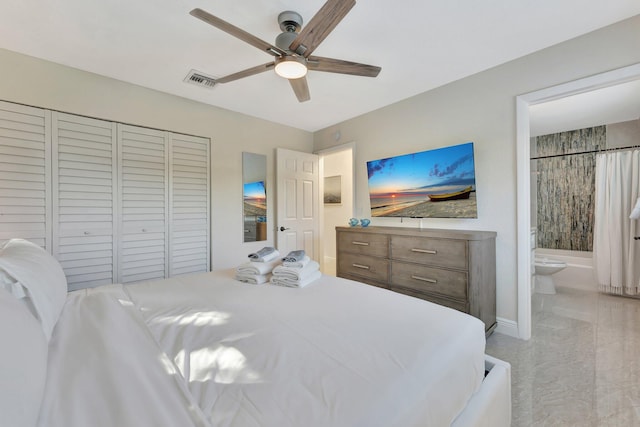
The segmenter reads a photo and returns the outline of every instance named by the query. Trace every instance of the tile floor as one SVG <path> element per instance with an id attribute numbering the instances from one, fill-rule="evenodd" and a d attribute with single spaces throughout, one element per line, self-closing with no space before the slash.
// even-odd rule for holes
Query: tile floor
<path id="1" fill-rule="evenodd" d="M 512 364 L 512 391 L 513 427 L 548 426 L 598 426 L 625 427 L 640 426 L 640 300 L 613 296 L 558 286 L 556 295 L 533 294 L 532 299 L 532 339 L 525 341 L 495 333 L 487 339 L 487 353 Z"/>

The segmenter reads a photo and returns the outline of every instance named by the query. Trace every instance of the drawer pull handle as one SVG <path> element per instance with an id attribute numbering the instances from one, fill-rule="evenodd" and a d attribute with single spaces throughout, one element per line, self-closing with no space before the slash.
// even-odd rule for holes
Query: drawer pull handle
<path id="1" fill-rule="evenodd" d="M 368 270 L 371 268 L 369 266 L 353 263 L 352 266 L 356 268 Z"/>
<path id="2" fill-rule="evenodd" d="M 416 248 L 412 248 L 411 251 L 414 252 L 430 254 L 437 254 L 437 252 L 436 250 L 420 249 Z"/>
<path id="3" fill-rule="evenodd" d="M 356 245 L 365 246 L 369 246 L 369 243 L 367 242 L 352 241 L 352 244 Z"/>
<path id="4" fill-rule="evenodd" d="M 414 275 L 412 275 L 411 278 L 417 280 L 432 283 L 437 283 L 437 280 L 423 277 Z"/>

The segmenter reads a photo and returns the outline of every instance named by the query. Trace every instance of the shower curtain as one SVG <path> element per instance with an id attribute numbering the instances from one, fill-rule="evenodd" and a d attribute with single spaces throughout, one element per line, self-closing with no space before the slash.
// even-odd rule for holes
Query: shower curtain
<path id="1" fill-rule="evenodd" d="M 596 156 L 595 209 L 593 255 L 596 277 L 600 291 L 613 294 L 634 296 L 640 294 L 640 240 L 634 240 L 634 236 L 640 236 L 640 220 L 629 219 L 640 193 L 640 150 L 603 153 Z"/>

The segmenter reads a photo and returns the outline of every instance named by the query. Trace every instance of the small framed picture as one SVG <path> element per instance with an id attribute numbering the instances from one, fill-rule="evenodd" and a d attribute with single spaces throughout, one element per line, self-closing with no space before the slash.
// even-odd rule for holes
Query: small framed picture
<path id="1" fill-rule="evenodd" d="M 324 179 L 324 204 L 341 204 L 341 175 L 336 176 L 326 177 Z"/>

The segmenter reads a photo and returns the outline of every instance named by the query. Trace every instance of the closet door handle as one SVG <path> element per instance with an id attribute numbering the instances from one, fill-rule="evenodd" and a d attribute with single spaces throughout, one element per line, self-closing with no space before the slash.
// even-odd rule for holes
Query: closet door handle
<path id="1" fill-rule="evenodd" d="M 426 282 L 431 283 L 437 283 L 437 280 L 423 277 L 414 275 L 412 275 L 411 278 L 417 280 Z"/>
<path id="2" fill-rule="evenodd" d="M 353 263 L 352 266 L 356 268 L 368 270 L 371 268 L 369 266 Z"/>
<path id="3" fill-rule="evenodd" d="M 352 244 L 362 246 L 369 246 L 369 243 L 367 242 L 352 241 Z"/>
<path id="4" fill-rule="evenodd" d="M 437 254 L 437 252 L 436 250 L 420 249 L 416 248 L 412 248 L 411 251 L 413 252 L 431 254 Z"/>

